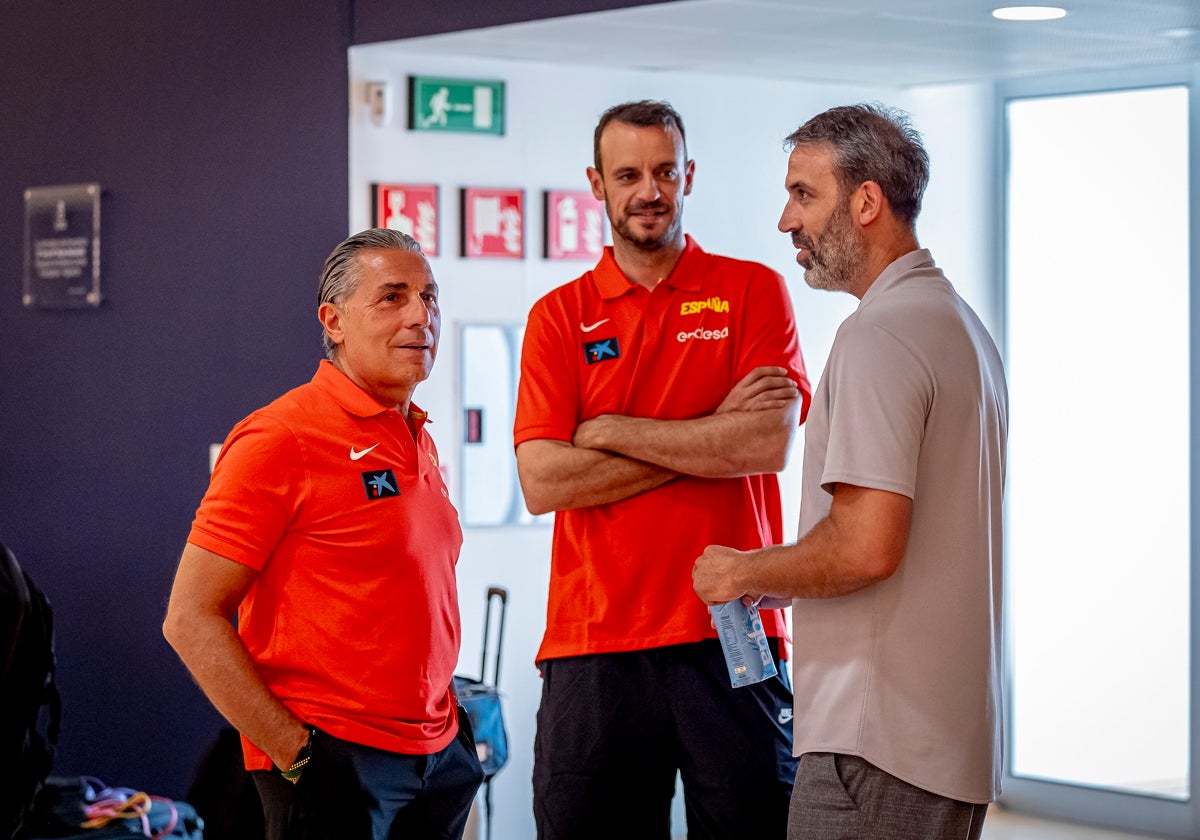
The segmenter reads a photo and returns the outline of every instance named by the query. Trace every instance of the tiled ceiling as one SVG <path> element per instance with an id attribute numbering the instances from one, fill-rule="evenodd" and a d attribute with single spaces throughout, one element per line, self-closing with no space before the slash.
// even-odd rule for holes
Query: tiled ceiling
<path id="1" fill-rule="evenodd" d="M 1057 0 L 1069 13 L 1060 20 L 1018 23 L 995 20 L 989 12 L 1000 3 L 981 0 L 706 0 L 678 0 L 667 3 L 444 34 L 397 42 L 406 49 L 482 57 L 640 69 L 904 87 L 1169 64 L 1200 62 L 1200 0 Z M 1029 5 L 1040 0 L 1014 0 Z"/>

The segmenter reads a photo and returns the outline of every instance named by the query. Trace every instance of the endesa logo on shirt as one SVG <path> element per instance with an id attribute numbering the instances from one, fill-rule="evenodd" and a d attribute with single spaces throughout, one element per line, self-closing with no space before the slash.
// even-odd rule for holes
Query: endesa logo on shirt
<path id="1" fill-rule="evenodd" d="M 730 312 L 730 302 L 715 296 L 705 299 L 681 302 L 679 314 L 682 316 L 695 315 L 707 311 L 726 314 Z M 720 329 L 713 329 L 697 328 L 689 331 L 683 330 L 677 333 L 677 340 L 681 343 L 693 340 L 719 340 L 728 338 L 730 328 L 726 326 Z"/>
<path id="2" fill-rule="evenodd" d="M 727 326 L 719 330 L 699 328 L 691 331 L 680 331 L 677 335 L 677 340 L 682 343 L 692 340 L 719 340 L 728 338 L 729 334 L 729 328 Z"/>

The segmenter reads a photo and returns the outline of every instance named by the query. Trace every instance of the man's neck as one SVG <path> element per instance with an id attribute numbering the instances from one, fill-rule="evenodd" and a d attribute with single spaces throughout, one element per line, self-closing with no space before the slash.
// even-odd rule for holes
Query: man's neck
<path id="1" fill-rule="evenodd" d="M 897 259 L 920 248 L 915 236 L 906 231 L 889 239 L 879 247 L 869 250 L 867 261 L 863 268 L 860 283 L 851 293 L 861 300 L 880 275 Z"/>
<path id="2" fill-rule="evenodd" d="M 382 389 L 374 388 L 341 363 L 340 359 L 336 356 L 331 360 L 334 366 L 356 385 L 382 406 L 390 406 L 407 419 L 409 418 L 411 402 L 414 389 L 401 387 Z"/>
<path id="3" fill-rule="evenodd" d="M 686 241 L 681 234 L 679 240 L 660 249 L 649 251 L 637 247 L 617 237 L 614 237 L 614 259 L 624 275 L 631 281 L 652 290 L 671 273 L 685 249 Z"/>

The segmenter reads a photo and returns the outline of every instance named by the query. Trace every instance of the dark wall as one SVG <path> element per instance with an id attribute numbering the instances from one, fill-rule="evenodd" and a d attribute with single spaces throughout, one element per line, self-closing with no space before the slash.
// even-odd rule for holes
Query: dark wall
<path id="1" fill-rule="evenodd" d="M 9 0 L 0 4 L 0 535 L 51 598 L 55 611 L 64 723 L 55 773 L 94 775 L 109 783 L 182 798 L 222 723 L 161 637 L 160 625 L 175 566 L 208 476 L 208 448 L 246 413 L 310 377 L 321 354 L 315 308 L 316 277 L 327 252 L 348 233 L 348 45 L 645 2 L 411 3 L 394 0 L 108 0 Z M 95 181 L 102 185 L 102 306 L 78 312 L 25 308 L 22 302 L 24 188 Z"/>
<path id="2" fill-rule="evenodd" d="M 65 718 L 56 772 L 96 775 L 109 783 L 182 797 L 201 752 L 214 739 L 220 722 L 161 637 L 160 624 L 174 568 L 208 475 L 208 449 L 246 412 L 310 376 L 320 355 L 314 300 L 317 274 L 326 253 L 347 233 L 347 51 L 350 22 L 348 0 L 45 2 L 0 3 L 0 403 L 0 535 L 53 601 Z M 102 184 L 102 306 L 84 311 L 29 310 L 21 302 L 24 187 L 87 182 Z"/>

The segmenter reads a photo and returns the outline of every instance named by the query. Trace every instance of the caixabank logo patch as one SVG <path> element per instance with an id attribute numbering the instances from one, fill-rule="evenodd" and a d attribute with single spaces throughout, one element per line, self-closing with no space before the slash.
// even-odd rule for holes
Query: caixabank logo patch
<path id="1" fill-rule="evenodd" d="M 617 337 L 612 337 L 584 343 L 583 347 L 586 361 L 589 365 L 603 361 L 614 360 L 620 357 L 620 349 Z"/>
<path id="2" fill-rule="evenodd" d="M 374 470 L 361 473 L 362 480 L 366 491 L 367 498 L 371 500 L 401 496 L 398 483 L 392 470 L 387 469 L 383 470 Z"/>

